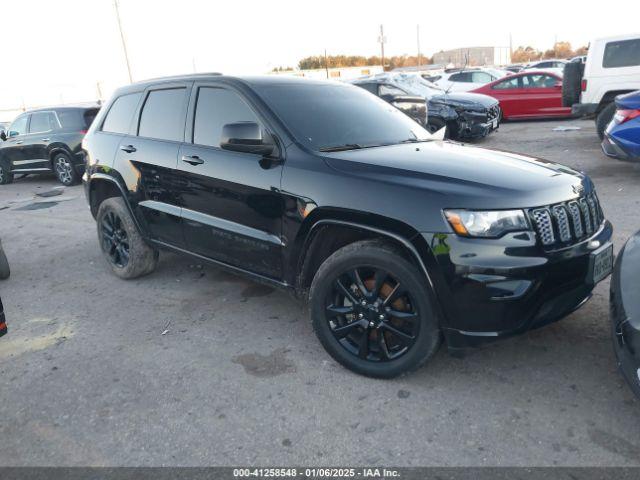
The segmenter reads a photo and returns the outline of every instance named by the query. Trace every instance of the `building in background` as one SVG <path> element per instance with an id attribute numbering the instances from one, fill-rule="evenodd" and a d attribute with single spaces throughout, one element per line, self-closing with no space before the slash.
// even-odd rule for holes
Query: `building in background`
<path id="1" fill-rule="evenodd" d="M 431 63 L 457 67 L 461 67 L 465 65 L 466 58 L 468 58 L 468 66 L 493 66 L 506 65 L 511 63 L 511 56 L 509 47 L 467 47 L 450 50 L 437 52 L 433 56 Z"/>
<path id="2" fill-rule="evenodd" d="M 290 75 L 315 79 L 326 79 L 343 80 L 357 78 L 363 76 L 374 75 L 379 73 L 383 73 L 383 68 L 379 65 L 375 65 L 371 66 L 339 67 L 324 69 L 292 70 L 273 71 L 271 74 L 278 75 Z"/>

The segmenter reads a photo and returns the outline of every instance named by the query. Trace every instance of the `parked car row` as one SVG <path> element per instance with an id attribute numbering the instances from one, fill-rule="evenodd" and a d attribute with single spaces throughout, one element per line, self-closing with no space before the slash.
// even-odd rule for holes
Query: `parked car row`
<path id="1" fill-rule="evenodd" d="M 78 183 L 84 170 L 84 160 L 81 150 L 81 141 L 99 110 L 99 105 L 74 107 L 69 106 L 34 110 L 21 114 L 8 126 L 6 131 L 0 133 L 0 185 L 11 183 L 16 175 L 26 175 L 48 173 L 54 173 L 63 185 L 71 185 Z"/>

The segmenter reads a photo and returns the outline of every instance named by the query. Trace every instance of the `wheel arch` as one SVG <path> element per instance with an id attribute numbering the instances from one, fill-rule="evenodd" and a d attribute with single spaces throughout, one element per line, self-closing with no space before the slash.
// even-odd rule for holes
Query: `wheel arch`
<path id="1" fill-rule="evenodd" d="M 144 231 L 139 224 L 137 216 L 134 213 L 125 189 L 117 179 L 109 175 L 102 173 L 93 173 L 87 181 L 87 197 L 92 217 L 96 218 L 100 205 L 104 200 L 118 196 L 122 198 L 133 221 L 140 234 L 145 237 Z"/>
<path id="2" fill-rule="evenodd" d="M 69 150 L 69 149 L 62 145 L 53 145 L 49 150 L 48 154 L 49 156 L 49 160 L 50 166 L 52 170 L 54 169 L 53 162 L 54 158 L 59 154 L 62 153 L 68 156 L 71 161 L 72 159 L 72 154 Z"/>
<path id="3" fill-rule="evenodd" d="M 611 90 L 613 91 L 608 91 L 604 94 L 599 103 L 597 109 L 595 113 L 597 114 L 607 107 L 610 103 L 614 102 L 616 96 L 634 91 L 635 90 Z"/>

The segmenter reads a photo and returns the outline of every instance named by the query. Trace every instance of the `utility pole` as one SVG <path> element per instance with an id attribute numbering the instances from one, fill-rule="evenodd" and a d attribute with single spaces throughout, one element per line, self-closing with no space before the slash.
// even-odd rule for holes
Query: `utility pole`
<path id="1" fill-rule="evenodd" d="M 324 52 L 325 68 L 326 74 L 326 78 L 329 79 L 329 72 L 328 61 L 327 52 L 325 48 Z"/>
<path id="2" fill-rule="evenodd" d="M 114 3 L 116 14 L 118 24 L 122 43 L 126 64 L 130 83 L 133 83 L 130 64 L 128 54 L 127 48 L 120 17 L 118 0 L 114 0 Z"/>
<path id="3" fill-rule="evenodd" d="M 418 60 L 417 58 L 418 69 L 420 69 L 421 64 L 421 60 L 420 41 L 420 27 L 421 26 L 417 25 L 417 46 Z"/>
<path id="4" fill-rule="evenodd" d="M 383 25 L 380 25 L 380 34 L 378 40 L 381 46 L 381 64 L 384 72 L 384 45 L 386 42 L 386 38 L 384 35 L 383 29 Z"/>
<path id="5" fill-rule="evenodd" d="M 97 82 L 96 83 L 97 90 L 98 96 L 98 100 L 101 102 L 103 100 L 101 86 L 99 81 Z"/>

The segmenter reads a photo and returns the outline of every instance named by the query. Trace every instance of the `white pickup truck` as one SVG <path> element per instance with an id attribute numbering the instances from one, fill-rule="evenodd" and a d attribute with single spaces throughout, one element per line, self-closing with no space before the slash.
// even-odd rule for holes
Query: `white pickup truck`
<path id="1" fill-rule="evenodd" d="M 593 40 L 590 44 L 585 63 L 573 62 L 565 64 L 563 84 L 563 105 L 572 107 L 572 112 L 576 115 L 595 115 L 597 131 L 601 139 L 606 127 L 613 117 L 615 110 L 614 100 L 617 95 L 633 91 L 640 90 L 640 34 L 627 34 Z"/>

